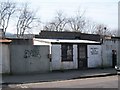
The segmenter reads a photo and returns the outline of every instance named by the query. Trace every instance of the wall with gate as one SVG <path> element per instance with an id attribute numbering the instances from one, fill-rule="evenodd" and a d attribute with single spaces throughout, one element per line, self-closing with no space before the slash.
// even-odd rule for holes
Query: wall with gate
<path id="1" fill-rule="evenodd" d="M 48 57 L 49 51 L 49 46 L 40 46 L 24 45 L 11 45 L 10 51 L 12 52 L 10 52 L 11 56 L 11 73 L 15 74 L 19 74 L 34 73 L 39 73 L 48 72 L 50 68 L 50 61 Z"/>

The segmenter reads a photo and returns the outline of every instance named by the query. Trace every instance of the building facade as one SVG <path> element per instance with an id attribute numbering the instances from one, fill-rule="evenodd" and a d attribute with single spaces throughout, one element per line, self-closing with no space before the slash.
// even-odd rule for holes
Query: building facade
<path id="1" fill-rule="evenodd" d="M 33 41 L 34 43 L 32 44 L 37 45 L 49 45 L 50 49 L 51 58 L 50 63 L 51 63 L 50 65 L 50 69 L 52 70 L 56 70 L 73 69 L 79 69 L 96 68 L 100 68 L 101 66 L 101 47 L 100 42 L 85 40 L 69 40 L 63 39 L 65 40 L 61 39 L 42 39 L 34 38 Z"/>

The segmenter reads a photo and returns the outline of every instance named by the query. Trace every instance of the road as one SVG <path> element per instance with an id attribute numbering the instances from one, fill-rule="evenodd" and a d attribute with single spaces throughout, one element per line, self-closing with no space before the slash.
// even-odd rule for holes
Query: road
<path id="1" fill-rule="evenodd" d="M 68 80 L 59 81 L 47 82 L 33 83 L 24 84 L 21 84 L 9 85 L 10 88 L 118 88 L 118 76 L 116 75 L 114 76 L 101 77 L 91 78 L 78 79 Z"/>

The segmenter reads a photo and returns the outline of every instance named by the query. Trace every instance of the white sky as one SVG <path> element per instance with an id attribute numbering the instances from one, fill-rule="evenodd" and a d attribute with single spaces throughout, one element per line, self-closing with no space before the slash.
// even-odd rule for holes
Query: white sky
<path id="1" fill-rule="evenodd" d="M 85 12 L 85 16 L 93 21 L 98 23 L 102 23 L 106 25 L 112 29 L 114 29 L 118 28 L 118 1 L 120 0 L 19 0 L 20 3 L 25 2 L 30 2 L 28 3 L 32 6 L 30 7 L 36 10 L 37 8 L 38 10 L 38 14 L 40 17 L 42 19 L 40 20 L 45 22 L 50 20 L 51 19 L 55 16 L 56 11 L 60 11 L 59 10 L 63 11 L 66 16 L 71 16 L 75 14 L 78 9 L 87 11 Z M 17 2 L 18 2 L 19 1 L 18 0 L 11 0 Z"/>

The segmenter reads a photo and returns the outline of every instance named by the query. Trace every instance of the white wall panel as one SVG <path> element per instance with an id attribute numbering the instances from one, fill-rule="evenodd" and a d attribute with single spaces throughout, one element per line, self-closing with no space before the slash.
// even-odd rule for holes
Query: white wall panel
<path id="1" fill-rule="evenodd" d="M 78 52 L 77 45 L 73 45 L 73 60 L 74 68 L 76 68 L 77 70 L 78 66 Z"/>
<path id="2" fill-rule="evenodd" d="M 77 45 L 73 45 L 73 61 L 63 61 L 62 63 L 61 56 L 61 45 L 52 45 L 52 70 L 57 70 L 70 69 L 76 69 L 78 67 L 77 54 Z"/>
<path id="3" fill-rule="evenodd" d="M 52 65 L 51 63 L 52 67 L 52 70 L 57 70 L 61 68 L 61 45 L 52 45 L 52 49 L 51 47 L 52 53 L 52 63 L 51 61 Z"/>
<path id="4" fill-rule="evenodd" d="M 87 47 L 88 61 L 88 68 L 90 68 L 101 67 L 102 62 L 101 55 L 101 46 L 99 45 L 88 45 Z"/>

